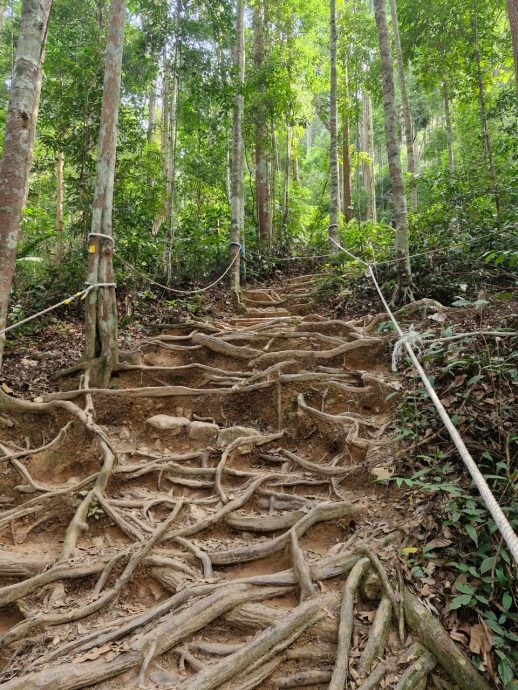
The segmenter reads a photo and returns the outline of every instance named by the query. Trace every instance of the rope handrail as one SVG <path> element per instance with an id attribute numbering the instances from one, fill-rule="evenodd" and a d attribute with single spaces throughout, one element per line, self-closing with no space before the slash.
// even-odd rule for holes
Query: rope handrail
<path id="1" fill-rule="evenodd" d="M 439 398 L 435 389 L 430 381 L 415 352 L 411 343 L 419 334 L 412 329 L 410 335 L 404 333 L 382 292 L 372 266 L 350 252 L 333 240 L 332 241 L 342 250 L 366 266 L 369 276 L 372 280 L 382 303 L 400 339 L 396 345 L 396 350 L 399 344 L 405 348 L 425 387 L 437 411 L 479 492 L 487 508 L 492 516 L 514 559 L 518 565 L 518 537 L 492 492 L 487 482 L 465 444 L 460 434 L 454 425 L 451 418 Z"/>
<path id="2" fill-rule="evenodd" d="M 410 259 L 423 256 L 427 256 L 442 252 L 446 252 L 455 249 L 462 249 L 463 247 L 459 244 L 457 245 L 451 245 L 446 248 L 438 248 L 431 250 L 409 254 L 408 258 Z M 497 231 L 478 236 L 466 241 L 465 244 L 473 244 L 480 240 L 509 234 L 509 230 L 504 230 L 502 231 Z M 364 265 L 368 263 L 364 261 L 359 257 L 351 253 L 341 245 L 336 242 L 333 238 L 329 237 L 330 241 L 353 258 L 359 261 Z M 385 265 L 396 264 L 399 259 L 387 259 L 389 260 L 375 261 L 374 264 L 377 267 Z"/>
<path id="3" fill-rule="evenodd" d="M 17 328 L 42 316 L 55 310 L 61 306 L 70 304 L 77 299 L 84 300 L 91 291 L 98 288 L 116 288 L 116 283 L 100 283 L 93 285 L 88 285 L 85 289 L 78 292 L 45 309 L 38 312 L 22 320 L 0 330 L 0 336 Z"/>
<path id="4" fill-rule="evenodd" d="M 151 284 L 175 294 L 184 295 L 192 295 L 202 293 L 207 291 L 214 287 L 222 281 L 230 271 L 240 256 L 238 251 L 224 272 L 219 278 L 209 285 L 205 287 L 186 291 L 172 288 L 155 281 L 146 274 L 125 260 L 115 251 L 113 253 L 121 262 L 124 265 L 136 274 L 144 278 Z"/>

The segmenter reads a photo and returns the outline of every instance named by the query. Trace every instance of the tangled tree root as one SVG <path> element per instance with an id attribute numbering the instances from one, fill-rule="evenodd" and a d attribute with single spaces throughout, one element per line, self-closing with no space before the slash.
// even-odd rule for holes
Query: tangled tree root
<path id="1" fill-rule="evenodd" d="M 119 364 L 115 387 L 54 393 L 35 403 L 13 399 L 0 390 L 0 452 L 5 470 L 6 501 L 0 512 L 0 529 L 7 545 L 0 550 L 0 606 L 16 607 L 21 618 L 0 636 L 0 645 L 10 657 L 0 675 L 1 690 L 46 690 L 128 686 L 143 688 L 161 672 L 161 686 L 183 690 L 319 687 L 341 690 L 353 675 L 358 689 L 369 690 L 396 673 L 398 688 L 422 687 L 431 672 L 444 674 L 463 690 L 486 690 L 485 681 L 439 623 L 407 588 L 392 577 L 400 535 L 394 519 L 373 528 L 370 512 L 386 506 L 375 486 L 352 479 L 368 468 L 373 450 L 389 451 L 387 385 L 370 367 L 384 341 L 350 323 L 294 314 L 310 311 L 316 276 L 306 276 L 277 289 L 243 294 L 244 314 L 228 324 L 193 322 L 160 326 L 160 335 L 144 342 L 138 356 Z M 65 471 L 57 478 L 49 470 L 54 453 L 66 456 Z M 369 626 L 355 615 L 359 602 L 373 613 Z M 157 414 L 165 418 L 165 431 L 148 425 Z M 53 548 L 37 550 L 38 540 L 50 534 Z M 88 362 L 63 374 L 88 373 Z M 140 588 L 149 588 L 155 598 L 141 598 Z M 71 467 L 74 454 L 80 453 L 80 465 Z"/>

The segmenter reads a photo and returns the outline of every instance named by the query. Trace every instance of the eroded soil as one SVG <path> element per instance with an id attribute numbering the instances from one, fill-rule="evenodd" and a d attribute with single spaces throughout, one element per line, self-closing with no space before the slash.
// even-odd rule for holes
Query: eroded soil
<path id="1" fill-rule="evenodd" d="M 110 390 L 83 392 L 69 382 L 65 393 L 48 394 L 41 402 L 12 404 L 3 393 L 1 440 L 0 576 L 0 643 L 2 662 L 0 688 L 178 688 L 182 690 L 309 687 L 402 688 L 449 687 L 445 678 L 463 668 L 470 688 L 488 687 L 451 642 L 440 658 L 431 654 L 430 637 L 439 639 L 444 631 L 431 627 L 417 600 L 404 589 L 396 558 L 419 517 L 401 506 L 393 489 L 373 483 L 389 466 L 394 449 L 389 429 L 393 413 L 387 398 L 393 390 L 385 340 L 350 322 L 326 320 L 314 313 L 315 279 L 312 275 L 286 280 L 282 285 L 245 292 L 240 312 L 228 322 L 191 322 L 161 327 L 157 336 L 141 343 L 142 363 L 129 365 L 114 377 Z"/>

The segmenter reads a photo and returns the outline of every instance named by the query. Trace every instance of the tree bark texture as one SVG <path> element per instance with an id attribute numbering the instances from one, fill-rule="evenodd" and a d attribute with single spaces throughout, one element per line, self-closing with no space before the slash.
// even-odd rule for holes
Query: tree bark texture
<path id="1" fill-rule="evenodd" d="M 518 0 L 507 0 L 507 9 L 511 30 L 514 61 L 515 69 L 515 74 L 516 94 L 518 99 Z"/>
<path id="2" fill-rule="evenodd" d="M 363 97 L 362 127 L 363 149 L 368 155 L 369 159 L 362 162 L 364 184 L 367 195 L 367 205 L 366 214 L 367 218 L 377 222 L 376 191 L 375 177 L 373 117 L 372 110 L 372 100 L 369 92 L 364 92 Z"/>
<path id="3" fill-rule="evenodd" d="M 244 198 L 243 175 L 244 151 L 242 128 L 242 124 L 244 105 L 244 98 L 242 92 L 245 73 L 244 26 L 245 0 L 236 0 L 236 36 L 234 54 L 234 68 L 236 76 L 236 85 L 233 114 L 232 155 L 232 188 L 231 211 L 231 235 L 230 258 L 234 263 L 231 272 L 231 285 L 233 290 L 238 292 L 240 288 L 240 247 L 244 231 Z"/>
<path id="4" fill-rule="evenodd" d="M 288 238 L 288 232 L 290 209 L 290 167 L 292 152 L 292 128 L 288 123 L 286 130 L 286 155 L 284 169 L 284 175 L 281 225 L 284 242 L 287 242 Z"/>
<path id="5" fill-rule="evenodd" d="M 391 7 L 392 23 L 400 88 L 407 155 L 407 162 L 408 172 L 410 176 L 409 189 L 410 206 L 413 211 L 417 210 L 418 202 L 418 198 L 415 175 L 417 171 L 414 144 L 414 139 L 413 126 L 409 102 L 400 37 L 396 0 L 390 0 Z"/>
<path id="6" fill-rule="evenodd" d="M 343 132 L 343 150 L 342 154 L 343 162 L 343 211 L 346 222 L 349 222 L 352 218 L 352 201 L 351 178 L 350 145 L 349 99 L 349 84 L 347 60 L 344 65 L 344 93 Z"/>
<path id="7" fill-rule="evenodd" d="M 156 132 L 156 90 L 157 86 L 156 84 L 156 80 L 153 80 L 150 90 L 149 94 L 148 115 L 148 120 L 147 141 L 151 144 L 155 140 Z"/>
<path id="8" fill-rule="evenodd" d="M 101 238 L 98 234 L 113 237 L 112 220 L 118 120 L 119 115 L 122 63 L 126 9 L 126 0 L 112 0 L 110 10 L 109 31 L 107 45 L 96 177 L 92 214 L 91 234 L 89 241 L 89 259 L 87 281 L 89 285 L 114 282 L 113 261 L 113 242 L 105 237 Z M 89 360 L 99 357 L 101 365 L 95 375 L 95 385 L 107 386 L 111 372 L 118 359 L 117 330 L 117 312 L 115 287 L 93 289 L 87 296 L 86 319 L 86 335 L 85 358 Z"/>
<path id="9" fill-rule="evenodd" d="M 255 127 L 255 153 L 256 173 L 255 182 L 258 230 L 260 243 L 265 248 L 271 248 L 272 242 L 271 229 L 268 158 L 267 146 L 268 142 L 268 119 L 264 101 L 264 81 L 261 76 L 260 81 L 261 86 L 257 95 L 257 105 L 255 115 L 256 122 Z M 257 0 L 254 6 L 253 15 L 253 48 L 254 68 L 259 74 L 263 70 L 265 58 L 265 45 L 264 38 L 265 16 L 264 0 Z"/>
<path id="10" fill-rule="evenodd" d="M 336 12 L 336 0 L 330 0 L 330 65 L 331 69 L 330 88 L 330 135 L 331 139 L 330 148 L 331 187 L 330 192 L 330 221 L 329 228 L 330 248 L 333 253 L 337 253 L 337 247 L 331 240 L 337 240 L 338 236 L 339 206 L 339 184 L 338 151 L 337 112 L 337 35 Z"/>
<path id="11" fill-rule="evenodd" d="M 446 130 L 448 151 L 449 170 L 452 175 L 455 171 L 455 161 L 453 143 L 453 131 L 451 118 L 450 99 L 449 86 L 447 81 L 445 80 L 443 84 L 443 91 L 445 115 Z"/>
<path id="12" fill-rule="evenodd" d="M 474 46 L 474 52 L 479 100 L 481 127 L 485 153 L 490 172 L 492 192 L 494 196 L 497 215 L 500 216 L 500 205 L 497 176 L 494 161 L 491 138 L 488 122 L 481 58 L 480 49 L 478 23 L 478 3 L 475 2 L 474 10 L 472 19 Z"/>
<path id="13" fill-rule="evenodd" d="M 374 0 L 375 17 L 380 46 L 381 63 L 383 87 L 384 117 L 386 145 L 395 212 L 396 231 L 395 248 L 397 263 L 398 287 L 394 296 L 395 301 L 405 300 L 409 295 L 411 286 L 411 269 L 410 265 L 407 209 L 400 155 L 400 145 L 397 134 L 397 118 L 392 53 L 388 31 L 384 0 Z"/>
<path id="14" fill-rule="evenodd" d="M 56 166 L 56 212 L 55 223 L 56 245 L 56 263 L 59 269 L 63 256 L 63 242 L 64 220 L 64 165 L 65 159 L 63 151 L 59 151 Z"/>
<path id="15" fill-rule="evenodd" d="M 41 67 L 43 60 L 52 0 L 24 0 L 22 5 L 19 36 L 7 115 L 2 156 L 0 163 L 0 329 L 4 328 L 7 320 L 9 297 L 15 270 L 17 244 L 20 238 L 22 215 L 27 197 L 29 174 L 32 163 L 32 153 L 40 98 L 42 74 Z M 5 337 L 0 334 L 0 369 L 2 362 Z"/>

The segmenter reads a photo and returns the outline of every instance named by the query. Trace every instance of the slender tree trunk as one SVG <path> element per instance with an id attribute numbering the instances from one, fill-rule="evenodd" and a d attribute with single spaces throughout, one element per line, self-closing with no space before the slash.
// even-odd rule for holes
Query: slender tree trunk
<path id="1" fill-rule="evenodd" d="M 363 149 L 368 155 L 369 159 L 362 162 L 364 184 L 367 195 L 367 209 L 366 214 L 367 218 L 377 222 L 376 193 L 374 154 L 374 138 L 373 125 L 372 102 L 371 95 L 364 90 L 363 95 L 362 129 Z"/>
<path id="2" fill-rule="evenodd" d="M 59 270 L 63 257 L 63 242 L 64 220 L 64 165 L 65 159 L 63 151 L 59 151 L 56 166 L 56 211 L 55 222 L 56 244 L 56 263 Z"/>
<path id="3" fill-rule="evenodd" d="M 300 179 L 299 160 L 298 155 L 294 155 L 292 166 L 293 170 L 293 179 L 296 184 L 300 184 Z"/>
<path id="4" fill-rule="evenodd" d="M 416 175 L 416 160 L 415 155 L 413 126 L 407 89 L 399 30 L 398 18 L 396 0 L 390 0 L 394 40 L 401 96 L 407 155 L 407 162 L 408 172 L 410 176 L 409 190 L 410 204 L 412 210 L 416 212 L 418 204 L 418 199 L 415 175 Z"/>
<path id="5" fill-rule="evenodd" d="M 91 233 L 89 240 L 90 249 L 87 280 L 89 285 L 114 283 L 113 259 L 112 220 L 118 120 L 119 115 L 123 50 L 126 9 L 126 0 L 111 0 L 109 27 L 106 55 L 103 94 L 94 198 L 93 203 Z M 92 383 L 102 387 L 108 385 L 113 369 L 118 360 L 116 292 L 114 287 L 103 287 L 91 291 L 87 298 L 85 360 L 99 359 L 99 366 L 92 369 Z"/>
<path id="6" fill-rule="evenodd" d="M 149 144 L 153 143 L 155 139 L 156 133 L 156 89 L 157 87 L 156 80 L 153 80 L 150 90 L 149 94 L 148 117 L 148 121 L 147 140 Z"/>
<path id="7" fill-rule="evenodd" d="M 3 32 L 5 15 L 5 0 L 0 1 L 0 34 Z"/>
<path id="8" fill-rule="evenodd" d="M 255 151 L 256 173 L 255 179 L 257 216 L 259 239 L 262 246 L 271 248 L 271 229 L 267 150 L 268 132 L 268 121 L 264 101 L 264 89 L 262 85 L 257 96 L 259 102 L 256 111 L 255 140 Z M 265 17 L 263 0 L 257 0 L 254 6 L 253 15 L 253 45 L 254 69 L 259 72 L 264 68 L 265 54 L 264 33 Z"/>
<path id="9" fill-rule="evenodd" d="M 22 216 L 28 190 L 29 173 L 32 163 L 32 154 L 41 89 L 42 65 L 52 0 L 23 0 L 19 36 L 6 120 L 2 157 L 0 163 L 0 330 L 6 327 L 9 297 L 16 264 L 16 249 L 20 237 Z M 2 364 L 5 336 L 0 334 L 0 369 Z"/>
<path id="10" fill-rule="evenodd" d="M 272 247 L 277 240 L 276 214 L 277 208 L 276 204 L 277 196 L 276 171 L 277 149 L 277 144 L 275 128 L 275 123 L 271 122 L 271 152 L 270 169 L 271 191 L 270 197 L 271 205 L 270 220 L 271 218 L 271 225 Z"/>
<path id="11" fill-rule="evenodd" d="M 236 0 L 236 37 L 234 53 L 234 67 L 237 79 L 234 101 L 233 119 L 232 164 L 232 186 L 230 259 L 234 262 L 231 273 L 231 287 L 238 294 L 240 287 L 240 248 L 244 233 L 244 192 L 243 177 L 244 149 L 242 129 L 244 102 L 242 91 L 244 83 L 245 68 L 244 27 L 245 0 Z"/>
<path id="12" fill-rule="evenodd" d="M 176 166 L 176 147 L 177 141 L 179 77 L 180 47 L 178 33 L 175 38 L 175 44 L 172 77 L 171 100 L 169 114 L 169 130 L 168 143 L 166 155 L 166 201 L 165 212 L 167 227 L 166 271 L 168 285 L 172 277 L 172 267 L 173 265 L 172 256 L 174 236 L 174 204 L 175 188 Z M 179 3 L 177 3 L 177 18 L 179 18 L 180 8 Z"/>
<path id="13" fill-rule="evenodd" d="M 284 243 L 287 243 L 288 239 L 289 214 L 290 206 L 290 171 L 292 142 L 292 128 L 288 123 L 286 130 L 286 155 L 284 169 L 283 200 L 282 206 L 281 223 Z"/>
<path id="14" fill-rule="evenodd" d="M 450 101 L 449 86 L 446 80 L 443 83 L 443 91 L 446 129 L 448 152 L 449 170 L 452 175 L 455 171 L 455 162 L 453 144 L 453 132 L 451 118 Z"/>
<path id="15" fill-rule="evenodd" d="M 515 75 L 516 93 L 518 99 L 518 0 L 507 0 L 507 9 L 511 30 L 513 51 L 515 70 Z"/>
<path id="16" fill-rule="evenodd" d="M 488 122 L 481 61 L 478 26 L 478 4 L 476 0 L 474 6 L 474 10 L 472 22 L 473 26 L 474 46 L 474 52 L 479 99 L 481 126 L 483 140 L 486 157 L 490 172 L 492 191 L 494 196 L 497 215 L 500 216 L 500 203 L 497 176 L 494 161 L 491 139 Z"/>
<path id="17" fill-rule="evenodd" d="M 394 296 L 394 302 L 401 302 L 412 298 L 411 287 L 412 283 L 409 250 L 408 226 L 407 209 L 400 155 L 400 146 L 397 135 L 397 117 L 392 55 L 385 9 L 385 0 L 374 0 L 374 6 L 377 30 L 379 39 L 383 88 L 384 114 L 386 145 L 395 211 L 396 233 L 395 247 L 398 283 Z"/>
<path id="18" fill-rule="evenodd" d="M 166 176 L 167 154 L 169 139 L 169 80 L 170 76 L 169 71 L 169 60 L 167 50 L 167 44 L 165 41 L 163 48 L 163 55 L 162 60 L 163 64 L 162 79 L 162 89 L 161 98 L 162 102 L 161 109 L 161 149 L 164 173 L 164 177 Z"/>
<path id="19" fill-rule="evenodd" d="M 331 186 L 330 193 L 330 222 L 328 231 L 330 240 L 330 248 L 333 253 L 337 253 L 337 248 L 332 240 L 337 241 L 338 237 L 339 207 L 339 184 L 338 151 L 337 110 L 337 36 L 336 13 L 336 0 L 330 0 L 330 66 L 331 70 L 330 87 L 330 135 L 331 139 L 330 150 Z"/>
<path id="20" fill-rule="evenodd" d="M 344 68 L 344 93 L 343 116 L 343 141 L 342 145 L 343 169 L 343 211 L 346 222 L 349 222 L 352 218 L 352 200 L 351 177 L 350 146 L 350 130 L 349 107 L 349 89 L 348 68 L 347 61 L 345 61 Z"/>

